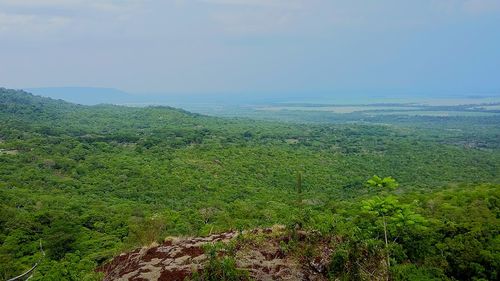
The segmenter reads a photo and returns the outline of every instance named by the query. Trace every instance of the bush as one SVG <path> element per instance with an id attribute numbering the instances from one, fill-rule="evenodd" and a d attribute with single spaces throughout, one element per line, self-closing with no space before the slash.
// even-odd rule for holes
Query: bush
<path id="1" fill-rule="evenodd" d="M 392 281 L 430 281 L 449 280 L 440 269 L 436 268 L 419 267 L 413 264 L 402 264 L 391 267 L 391 271 Z"/>
<path id="2" fill-rule="evenodd" d="M 219 246 L 211 246 L 207 248 L 209 258 L 208 265 L 200 271 L 194 273 L 190 280 L 195 281 L 243 281 L 250 280 L 250 278 L 247 271 L 240 269 L 238 269 L 234 257 L 219 257 L 218 252 Z"/>

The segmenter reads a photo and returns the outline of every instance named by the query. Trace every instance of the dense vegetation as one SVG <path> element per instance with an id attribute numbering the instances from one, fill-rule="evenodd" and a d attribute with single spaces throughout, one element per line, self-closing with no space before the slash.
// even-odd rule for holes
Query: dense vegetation
<path id="1" fill-rule="evenodd" d="M 330 276 L 352 280 L 364 277 L 366 257 L 387 259 L 393 280 L 438 280 L 447 278 L 465 280 L 497 280 L 500 266 L 500 120 L 467 119 L 463 123 L 445 119 L 437 126 L 420 126 L 356 124 L 300 124 L 208 117 L 168 107 L 131 108 L 107 105 L 83 106 L 34 96 L 21 91 L 0 89 L 0 278 L 5 279 L 21 273 L 42 258 L 34 280 L 92 280 L 98 277 L 92 270 L 123 250 L 151 243 L 168 235 L 200 235 L 231 229 L 242 229 L 280 224 L 316 231 L 325 236 L 336 236 L 338 241 L 329 271 Z M 394 190 L 380 178 L 372 178 L 374 174 L 394 177 L 400 185 Z M 456 125 L 469 134 L 455 134 Z M 41 244 L 46 255 L 42 257 Z"/>

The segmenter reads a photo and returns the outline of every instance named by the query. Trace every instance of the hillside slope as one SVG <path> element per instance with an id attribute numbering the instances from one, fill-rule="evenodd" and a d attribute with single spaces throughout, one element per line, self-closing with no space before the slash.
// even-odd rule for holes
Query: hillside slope
<path id="1" fill-rule="evenodd" d="M 143 280 L 161 281 L 206 280 L 314 280 L 319 281 L 340 278 L 347 280 L 387 280 L 389 274 L 392 280 L 469 280 L 481 275 L 486 280 L 495 280 L 499 263 L 498 249 L 500 245 L 497 239 L 500 228 L 498 199 L 500 195 L 498 186 L 481 186 L 448 190 L 417 197 L 421 205 L 420 213 L 432 221 L 417 217 L 415 213 L 405 220 L 414 224 L 405 227 L 392 225 L 403 232 L 396 236 L 394 246 L 400 247 L 404 254 L 393 251 L 392 269 L 388 272 L 383 251 L 376 244 L 382 237 L 370 236 L 370 220 L 363 211 L 350 209 L 350 216 L 345 214 L 326 224 L 316 220 L 308 231 L 297 230 L 297 225 L 291 227 L 277 226 L 249 231 L 234 231 L 215 234 L 205 237 L 168 237 L 159 245 L 155 243 L 118 256 L 96 270 L 104 273 L 104 280 L 120 280 L 124 281 Z M 320 231 L 318 226 L 328 226 Z M 398 264 L 397 259 L 404 261 Z"/>
<path id="2" fill-rule="evenodd" d="M 343 242 L 331 248 L 336 249 L 329 274 L 358 276 L 364 267 L 357 266 L 365 257 L 378 258 L 389 249 L 395 277 L 404 270 L 427 276 L 446 276 L 468 280 L 474 278 L 490 279 L 495 276 L 499 258 L 496 253 L 498 239 L 500 152 L 497 138 L 488 137 L 499 133 L 500 129 L 492 126 L 484 136 L 481 131 L 473 137 L 489 145 L 471 147 L 468 136 L 446 134 L 453 128 L 445 127 L 439 131 L 415 130 L 409 127 L 355 124 L 319 125 L 283 123 L 209 117 L 169 107 L 134 108 L 108 105 L 84 106 L 38 97 L 22 91 L 0 89 L 0 249 L 0 279 L 8 279 L 30 268 L 41 258 L 40 243 L 46 253 L 32 280 L 94 280 L 102 278 L 94 271 L 121 253 L 162 240 L 165 236 L 196 237 L 236 230 L 263 228 L 276 224 L 287 225 L 287 231 L 320 232 L 322 240 Z M 375 174 L 394 177 L 401 184 L 397 190 L 385 191 L 367 188 L 367 181 Z M 381 204 L 394 206 L 386 233 L 392 240 L 387 248 L 381 239 L 384 235 L 383 221 L 373 209 Z M 279 246 L 291 252 L 295 249 L 293 243 Z M 306 247 L 302 253 L 311 253 Z"/>

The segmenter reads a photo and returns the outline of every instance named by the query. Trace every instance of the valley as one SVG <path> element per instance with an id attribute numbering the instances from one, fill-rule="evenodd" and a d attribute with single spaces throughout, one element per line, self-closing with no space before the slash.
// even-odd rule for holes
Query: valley
<path id="1" fill-rule="evenodd" d="M 381 272 L 380 280 L 390 274 L 395 281 L 400 276 L 416 276 L 412 280 L 495 279 L 500 260 L 498 254 L 500 178 L 500 118 L 498 114 L 462 116 L 375 116 L 371 122 L 342 119 L 328 122 L 303 122 L 310 117 L 294 112 L 288 120 L 279 120 L 208 116 L 166 106 L 132 107 L 109 105 L 83 106 L 37 96 L 21 91 L 0 89 L 0 249 L 0 278 L 7 279 L 20 274 L 41 258 L 40 243 L 46 253 L 31 280 L 101 280 L 104 276 L 98 269 L 123 253 L 163 242 L 166 237 L 203 237 L 231 231 L 247 231 L 283 224 L 282 236 L 290 237 L 285 244 L 277 244 L 298 260 L 313 260 L 319 253 L 312 241 L 324 241 L 331 251 L 321 276 L 329 278 L 367 279 L 364 270 Z M 211 274 L 220 270 L 235 270 L 238 258 L 229 256 L 229 260 L 214 260 Z M 297 233 L 314 233 L 310 244 L 298 239 Z M 386 265 L 372 262 L 390 254 L 390 270 Z M 257 242 L 242 242 L 242 246 L 258 245 L 263 238 L 257 238 Z M 384 233 L 390 237 L 390 243 L 384 243 Z M 389 184 L 394 177 L 399 185 Z"/>

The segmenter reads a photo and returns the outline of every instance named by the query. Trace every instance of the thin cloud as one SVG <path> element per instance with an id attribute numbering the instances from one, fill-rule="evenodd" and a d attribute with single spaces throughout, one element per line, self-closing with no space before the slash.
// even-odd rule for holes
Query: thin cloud
<path id="1" fill-rule="evenodd" d="M 496 0 L 433 0 L 429 3 L 431 7 L 447 16 L 459 16 L 464 14 L 473 15 L 478 15 L 492 13 L 496 13 L 500 12 L 500 1 Z"/>
<path id="2" fill-rule="evenodd" d="M 121 21 L 130 19 L 144 1 L 137 0 L 123 1 L 102 0 L 98 1 L 72 0 L 0 0 L 0 34 L 13 34 L 31 36 L 38 36 L 40 32 L 51 32 L 61 30 L 67 27 L 74 26 L 82 27 L 96 19 L 101 18 L 105 19 L 109 18 L 115 20 Z M 112 21 L 105 21 L 109 24 Z"/>
<path id="3" fill-rule="evenodd" d="M 498 12 L 500 11 L 500 1 L 496 0 L 468 0 L 463 2 L 462 8 L 467 12 L 477 14 L 489 13 Z"/>
<path id="4" fill-rule="evenodd" d="M 41 33 L 48 32 L 60 29 L 66 26 L 71 22 L 70 18 L 58 16 L 42 16 L 34 15 L 14 14 L 10 14 L 0 13 L 0 34 L 9 32 L 13 31 L 17 33 L 29 33 L 34 32 Z"/>
<path id="5" fill-rule="evenodd" d="M 221 28 L 225 32 L 231 34 L 262 34 L 279 32 L 285 30 L 292 25 L 297 14 L 300 13 L 306 2 L 302 0 L 290 0 L 286 1 L 280 0 L 197 0 L 196 2 L 202 4 L 211 6 L 209 10 L 209 18 Z"/>
<path id="6" fill-rule="evenodd" d="M 214 13 L 211 18 L 215 21 L 219 23 L 226 32 L 242 34 L 253 33 L 267 33 L 279 31 L 280 29 L 284 28 L 292 21 L 293 15 L 287 13 L 263 12 L 258 13 L 254 12 L 240 12 L 236 14 L 234 13 Z"/>
<path id="7" fill-rule="evenodd" d="M 280 0 L 198 0 L 198 2 L 221 5 L 244 6 L 252 6 L 269 7 L 286 8 L 290 8 L 295 9 L 301 7 L 304 1 L 298 0 L 290 0 L 286 1 Z"/>

